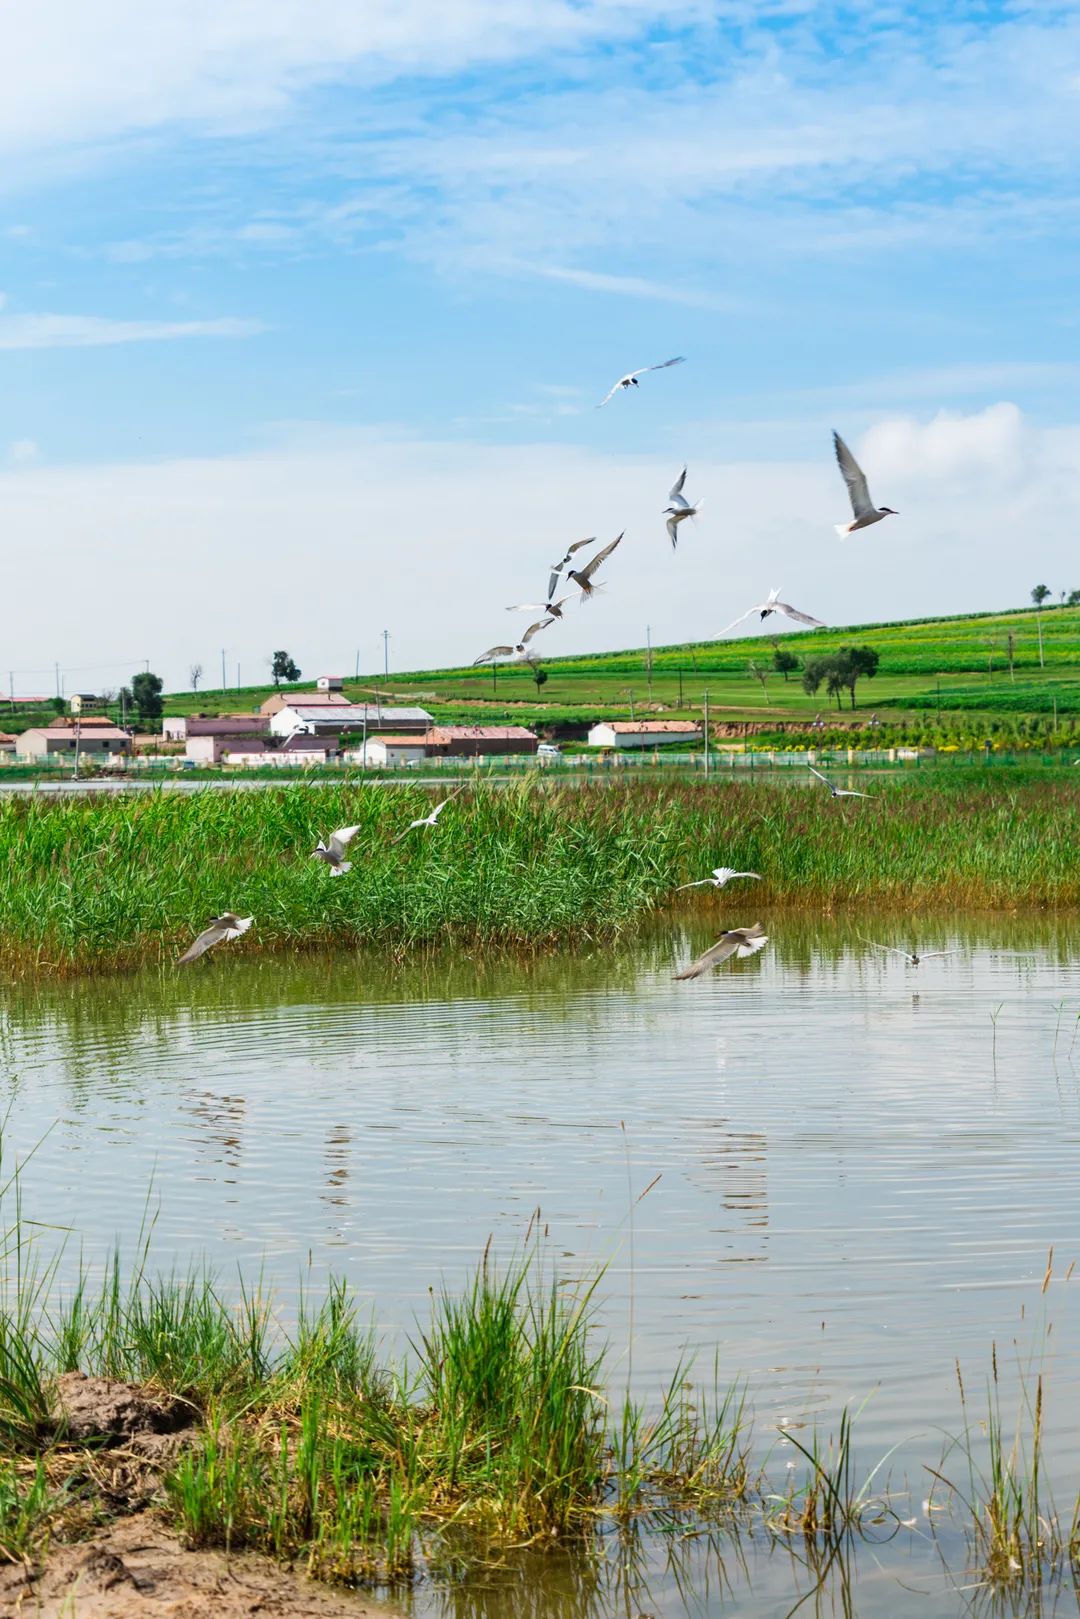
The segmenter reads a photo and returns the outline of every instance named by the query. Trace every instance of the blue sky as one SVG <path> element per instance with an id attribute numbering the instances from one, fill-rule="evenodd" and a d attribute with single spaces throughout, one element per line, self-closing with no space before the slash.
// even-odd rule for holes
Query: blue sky
<path id="1" fill-rule="evenodd" d="M 119 683 L 143 656 L 177 685 L 195 660 L 260 679 L 272 648 L 287 645 L 308 672 L 380 664 L 383 626 L 398 668 L 465 660 L 507 633 L 506 602 L 536 598 L 549 559 L 580 534 L 628 532 L 602 600 L 548 633 L 551 651 L 631 644 L 713 634 L 772 584 L 830 623 L 1021 602 L 1039 577 L 1056 589 L 1077 587 L 1078 462 L 1077 159 L 1080 124 L 1080 7 L 640 0 L 109 0 L 15 0 L 6 10 L 0 68 L 0 505 L 11 579 L 27 593 L 0 646 L 20 690 L 48 689 L 44 671 L 60 660 L 70 687 Z M 860 449 L 876 497 L 902 514 L 843 547 L 831 527 L 847 515 L 828 440 L 834 424 Z M 672 557 L 659 513 L 682 462 L 704 513 Z M 682 353 L 688 361 L 599 412 L 592 408 L 620 372 Z"/>

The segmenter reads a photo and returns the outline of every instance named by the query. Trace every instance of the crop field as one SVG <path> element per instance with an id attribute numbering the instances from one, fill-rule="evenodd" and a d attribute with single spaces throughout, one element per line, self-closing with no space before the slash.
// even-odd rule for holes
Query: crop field
<path id="1" fill-rule="evenodd" d="M 544 659 L 536 666 L 464 667 L 391 674 L 388 682 L 370 675 L 344 682 L 351 699 L 420 704 L 445 723 L 529 723 L 553 728 L 587 724 L 601 717 L 626 718 L 660 710 L 690 718 L 701 713 L 706 691 L 714 718 L 733 721 L 806 720 L 838 710 L 822 689 L 814 696 L 803 691 L 799 670 L 785 678 L 771 666 L 776 647 L 803 659 L 830 654 L 849 644 L 870 645 L 881 658 L 876 677 L 860 682 L 855 696 L 859 712 L 875 711 L 893 721 L 933 713 L 980 718 L 1080 713 L 1080 608 L 1051 607 L 951 618 L 862 625 L 785 633 L 781 618 L 769 622 L 777 631 L 745 638 L 653 648 L 651 658 L 645 648 Z M 275 688 L 265 686 L 233 691 L 174 694 L 166 702 L 167 713 L 253 709 Z M 842 712 L 851 714 L 846 694 Z"/>

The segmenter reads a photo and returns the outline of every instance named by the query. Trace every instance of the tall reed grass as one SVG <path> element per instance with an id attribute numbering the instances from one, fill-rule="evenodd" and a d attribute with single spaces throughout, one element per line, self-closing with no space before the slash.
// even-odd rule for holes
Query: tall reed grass
<path id="1" fill-rule="evenodd" d="M 255 915 L 257 925 L 229 955 L 373 942 L 401 952 L 431 942 L 528 945 L 611 937 L 717 863 L 734 863 L 764 873 L 754 906 L 888 903 L 916 907 L 1073 906 L 1080 902 L 1080 801 L 1071 781 L 1011 779 L 1004 784 L 971 771 L 955 777 L 874 782 L 875 801 L 833 801 L 824 791 L 758 783 L 555 785 L 529 777 L 505 789 L 480 783 L 453 800 L 436 829 L 394 838 L 432 799 L 425 790 L 343 785 L 236 792 L 155 793 L 139 797 L 7 800 L 0 804 L 0 969 L 63 974 L 172 960 L 191 934 L 224 908 Z M 337 826 L 359 823 L 350 874 L 336 881 L 309 855 L 317 840 Z M 707 902 L 697 889 L 677 899 L 681 907 Z"/>

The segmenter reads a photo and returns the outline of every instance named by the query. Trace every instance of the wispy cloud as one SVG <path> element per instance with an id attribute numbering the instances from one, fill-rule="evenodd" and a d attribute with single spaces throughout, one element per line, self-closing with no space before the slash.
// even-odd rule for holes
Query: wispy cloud
<path id="1" fill-rule="evenodd" d="M 111 319 L 97 316 L 44 313 L 0 315 L 0 350 L 22 350 L 93 347 L 199 338 L 243 338 L 256 335 L 266 329 L 261 322 L 230 318 L 175 322 Z"/>
<path id="2" fill-rule="evenodd" d="M 694 289 L 655 281 L 647 278 L 557 266 L 533 265 L 528 267 L 535 274 L 547 279 L 575 286 L 589 291 L 670 303 L 704 309 L 731 309 L 733 302 Z M 524 268 L 518 262 L 512 268 Z"/>

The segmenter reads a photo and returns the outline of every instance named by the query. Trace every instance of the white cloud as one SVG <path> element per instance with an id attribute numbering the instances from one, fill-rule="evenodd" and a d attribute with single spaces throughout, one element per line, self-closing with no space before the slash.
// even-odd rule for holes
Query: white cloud
<path id="1" fill-rule="evenodd" d="M 260 322 L 227 318 L 178 322 L 109 319 L 96 316 L 44 313 L 0 316 L 0 350 L 14 350 L 91 347 L 203 337 L 214 338 L 242 338 L 258 334 L 266 329 Z"/>
<path id="2" fill-rule="evenodd" d="M 40 448 L 35 440 L 28 438 L 21 438 L 11 442 L 7 447 L 7 458 L 13 465 L 20 466 L 30 465 L 40 459 Z"/>
<path id="3" fill-rule="evenodd" d="M 860 442 L 860 455 L 867 470 L 873 465 L 875 478 L 899 478 L 920 483 L 978 477 L 981 481 L 1013 478 L 1027 467 L 1028 440 L 1022 415 L 1016 404 L 1003 401 L 969 416 L 942 410 L 924 424 L 912 418 L 896 418 L 877 423 L 864 434 Z"/>
<path id="4" fill-rule="evenodd" d="M 1010 404 L 971 417 L 881 424 L 857 444 L 877 496 L 902 514 L 844 545 L 831 530 L 847 513 L 843 484 L 819 435 L 802 439 L 813 458 L 726 462 L 691 445 L 688 488 L 706 507 L 672 556 L 660 513 L 677 464 L 669 457 L 601 453 L 541 443 L 516 447 L 410 440 L 320 426 L 294 429 L 264 452 L 148 464 L 22 467 L 0 475 L 6 534 L 27 554 L 49 555 L 67 582 L 44 625 L 16 616 L 7 626 L 8 653 L 15 667 L 108 662 L 116 623 L 145 623 L 145 652 L 172 684 L 223 645 L 252 679 L 274 645 L 287 645 L 308 672 L 330 663 L 381 665 L 380 629 L 390 628 L 397 669 L 467 661 L 506 631 L 505 606 L 544 586 L 553 536 L 628 531 L 597 600 L 546 633 L 544 650 L 573 652 L 641 645 L 649 622 L 655 645 L 711 637 L 772 584 L 781 584 L 805 610 L 836 624 L 1005 606 L 1025 600 L 1033 576 L 1076 586 L 1075 534 L 1080 524 L 1080 426 L 1049 432 L 1027 425 Z M 324 576 L 364 581 L 359 620 L 354 591 L 286 588 L 300 566 L 297 535 L 319 534 Z M 147 580 L 146 556 L 183 558 L 169 574 L 169 614 L 152 612 L 159 584 Z M 513 490 L 513 522 L 491 507 L 492 490 Z M 462 591 L 462 557 L 482 557 L 482 571 Z M 409 531 L 402 531 L 399 489 L 409 487 Z M 994 472 L 998 455 L 1015 470 L 1004 479 Z"/>
<path id="5" fill-rule="evenodd" d="M 576 286 L 585 290 L 677 304 L 704 309 L 731 309 L 731 301 L 692 289 L 639 277 L 540 264 L 526 265 L 520 262 L 508 267 L 516 269 L 527 269 L 538 276 Z"/>

